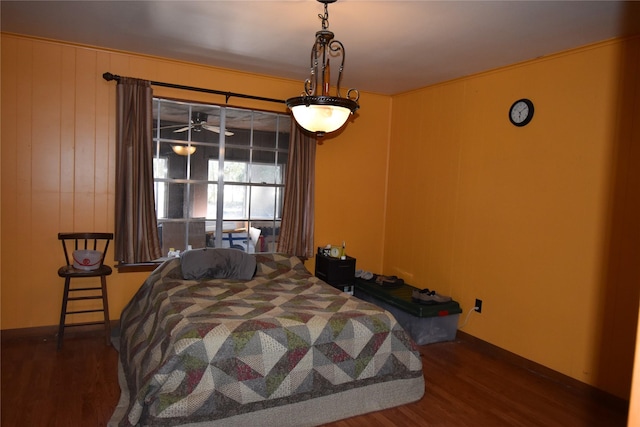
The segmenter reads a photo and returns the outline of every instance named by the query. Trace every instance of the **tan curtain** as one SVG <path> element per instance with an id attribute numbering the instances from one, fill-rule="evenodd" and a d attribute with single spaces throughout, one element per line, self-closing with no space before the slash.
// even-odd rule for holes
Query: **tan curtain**
<path id="1" fill-rule="evenodd" d="M 149 81 L 121 77 L 117 85 L 116 104 L 117 108 L 116 127 L 116 139 L 115 240 L 115 253 L 116 261 L 127 264 L 154 260 L 162 256 L 158 237 L 154 195 L 153 168 L 153 150 L 152 129 L 153 117 L 152 104 L 153 92 Z"/>
<path id="2" fill-rule="evenodd" d="M 315 169 L 316 139 L 303 132 L 293 119 L 289 152 L 284 199 L 283 216 L 278 243 L 278 252 L 295 255 L 303 259 L 311 258 L 314 254 L 314 211 L 315 189 Z"/>

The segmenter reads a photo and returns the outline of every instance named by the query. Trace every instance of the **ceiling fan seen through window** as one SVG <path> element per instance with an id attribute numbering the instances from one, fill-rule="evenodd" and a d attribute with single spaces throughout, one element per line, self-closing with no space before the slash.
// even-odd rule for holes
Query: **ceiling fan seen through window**
<path id="1" fill-rule="evenodd" d="M 203 129 L 216 133 L 220 133 L 220 127 L 207 123 L 208 114 L 201 112 L 193 112 L 191 116 L 190 123 L 186 126 L 183 124 L 166 126 L 160 127 L 161 130 L 165 129 L 178 128 L 173 131 L 175 133 L 179 133 L 187 131 L 190 129 L 195 132 L 199 132 Z M 230 131 L 225 131 L 225 136 L 232 136 L 235 134 Z"/>

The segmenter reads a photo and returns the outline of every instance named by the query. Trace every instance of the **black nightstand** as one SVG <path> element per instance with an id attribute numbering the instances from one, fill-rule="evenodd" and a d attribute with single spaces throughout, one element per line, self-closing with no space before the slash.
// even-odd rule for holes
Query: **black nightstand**
<path id="1" fill-rule="evenodd" d="M 348 256 L 344 259 L 335 258 L 318 254 L 316 254 L 315 272 L 315 276 L 346 293 L 353 295 L 354 289 L 355 271 L 356 259 Z"/>

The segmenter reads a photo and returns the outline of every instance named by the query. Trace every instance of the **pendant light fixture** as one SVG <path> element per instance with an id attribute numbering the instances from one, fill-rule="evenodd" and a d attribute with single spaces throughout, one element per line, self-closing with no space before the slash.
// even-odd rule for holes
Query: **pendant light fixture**
<path id="1" fill-rule="evenodd" d="M 196 149 L 196 147 L 191 145 L 188 146 L 184 145 L 172 145 L 171 147 L 174 152 L 179 155 L 184 156 L 191 155 L 195 153 Z"/>
<path id="2" fill-rule="evenodd" d="M 324 15 L 319 15 L 322 21 L 322 30 L 316 32 L 315 42 L 312 48 L 310 76 L 304 83 L 304 91 L 301 96 L 287 99 L 286 104 L 291 110 L 295 119 L 300 126 L 320 137 L 327 133 L 332 132 L 342 127 L 350 116 L 358 109 L 359 92 L 355 89 L 349 89 L 345 98 L 341 97 L 340 86 L 345 59 L 345 50 L 343 44 L 339 41 L 334 39 L 334 33 L 328 30 L 329 25 L 328 4 L 337 0 L 316 0 L 324 5 Z M 330 95 L 330 59 L 340 60 L 337 79 L 335 96 Z"/>

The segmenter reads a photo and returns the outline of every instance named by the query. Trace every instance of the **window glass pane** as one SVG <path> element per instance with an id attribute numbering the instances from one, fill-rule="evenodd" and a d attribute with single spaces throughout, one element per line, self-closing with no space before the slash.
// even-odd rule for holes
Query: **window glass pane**
<path id="1" fill-rule="evenodd" d="M 213 219 L 217 218 L 218 184 L 207 184 L 207 206 L 206 217 Z M 213 224 L 215 229 L 215 221 Z"/>
<path id="2" fill-rule="evenodd" d="M 209 161 L 214 160 L 217 162 L 219 157 L 219 153 L 220 149 L 218 145 L 197 145 L 197 149 L 204 160 Z"/>
<path id="3" fill-rule="evenodd" d="M 154 136 L 163 138 L 174 139 L 178 139 L 180 134 L 184 132 L 184 129 L 188 130 L 189 126 L 189 112 L 190 108 L 188 104 L 177 102 L 167 102 L 160 100 L 154 99 L 153 105 L 154 121 L 154 129 L 153 127 Z"/>
<path id="4" fill-rule="evenodd" d="M 291 125 L 291 117 L 282 115 L 279 118 L 279 128 L 278 133 L 279 131 L 278 142 L 278 149 L 285 151 L 289 149 L 289 141 Z"/>
<path id="5" fill-rule="evenodd" d="M 194 154 L 190 155 L 188 160 L 190 171 L 189 179 L 193 180 L 197 180 L 206 181 L 208 178 L 208 160 L 210 159 L 205 158 L 203 151 L 201 149 L 202 147 L 198 146 L 197 150 Z"/>
<path id="6" fill-rule="evenodd" d="M 251 186 L 251 219 L 273 219 L 276 205 L 276 189 L 273 187 L 265 187 Z"/>
<path id="7" fill-rule="evenodd" d="M 277 146 L 277 129 L 278 123 L 276 114 L 261 112 L 256 112 L 254 116 L 254 122 L 256 125 L 254 128 L 254 141 L 253 146 L 263 148 L 268 148 L 275 149 Z"/>
<path id="8" fill-rule="evenodd" d="M 156 213 L 157 217 L 166 217 L 166 201 L 165 197 L 166 189 L 166 183 L 157 181 L 154 184 L 154 193 L 156 205 Z M 153 161 L 154 178 L 166 178 L 167 174 L 167 158 L 161 158 L 155 157 Z"/>
<path id="9" fill-rule="evenodd" d="M 282 149 L 288 149 L 288 143 L 291 124 L 291 120 L 290 116 L 282 115 L 266 112 L 254 112 L 253 120 L 254 128 L 254 137 L 253 146 L 261 148 Z"/>
<path id="10" fill-rule="evenodd" d="M 218 143 L 220 139 L 220 134 L 221 130 L 220 125 L 220 107 L 197 105 L 192 105 L 191 120 L 192 125 L 191 130 L 191 141 L 214 143 Z"/>
<path id="11" fill-rule="evenodd" d="M 284 183 L 285 177 L 286 166 L 288 161 L 288 152 L 279 151 L 276 155 L 276 160 L 277 164 L 281 165 L 281 171 L 280 169 L 281 177 L 281 183 Z"/>
<path id="12" fill-rule="evenodd" d="M 268 184 L 281 183 L 279 176 L 281 172 L 281 168 L 275 164 L 276 157 L 276 153 L 267 151 L 253 150 L 253 162 L 251 166 L 251 182 L 258 183 Z"/>
<path id="13" fill-rule="evenodd" d="M 276 190 L 276 211 L 275 215 L 278 220 L 282 219 L 284 188 L 285 187 L 277 187 Z"/>
<path id="14" fill-rule="evenodd" d="M 251 226 L 260 230 L 260 236 L 259 241 L 256 252 L 275 252 L 280 229 L 280 221 L 252 221 Z"/>
<path id="15" fill-rule="evenodd" d="M 208 217 L 209 209 L 209 205 L 208 201 L 209 195 L 209 186 L 206 182 L 190 183 L 189 186 L 190 191 L 189 198 L 189 210 L 190 218 L 203 218 Z"/>
<path id="16" fill-rule="evenodd" d="M 269 151 L 254 149 L 252 159 L 254 163 L 267 164 L 274 165 L 277 153 L 274 151 Z"/>
<path id="17" fill-rule="evenodd" d="M 249 110 L 233 108 L 225 108 L 225 122 L 227 130 L 233 133 L 233 136 L 225 138 L 226 143 L 230 146 L 234 146 L 249 147 L 251 140 L 251 135 L 253 119 L 253 112 Z"/>
<path id="18" fill-rule="evenodd" d="M 211 181 L 218 181 L 219 163 L 218 159 L 210 159 L 209 161 L 208 176 L 208 180 Z"/>
<path id="19" fill-rule="evenodd" d="M 152 160 L 154 161 L 153 162 L 154 178 L 167 178 L 168 173 L 167 172 L 167 158 L 165 157 L 157 157 Z"/>
<path id="20" fill-rule="evenodd" d="M 154 174 L 154 178 L 184 179 L 207 180 L 210 167 L 208 162 L 213 159 L 217 162 L 219 147 L 191 144 L 191 153 L 187 152 L 189 146 L 182 143 L 163 141 L 159 141 L 159 147 L 160 155 L 166 158 L 166 175 L 161 177 Z"/>
<path id="21" fill-rule="evenodd" d="M 205 241 L 206 247 L 215 247 L 215 239 L 216 225 L 216 221 L 205 221 L 205 234 L 206 236 Z"/>
<path id="22" fill-rule="evenodd" d="M 190 220 L 188 221 L 163 221 L 159 222 L 158 231 L 159 237 L 164 251 L 165 247 L 167 252 L 172 249 L 182 251 L 187 250 L 189 245 L 194 249 L 205 247 L 206 243 L 205 220 Z"/>
<path id="23" fill-rule="evenodd" d="M 243 185 L 233 185 L 227 184 L 224 188 L 224 205 L 223 214 L 225 220 L 238 220 L 247 218 L 247 202 L 248 200 L 247 195 L 248 187 Z"/>
<path id="24" fill-rule="evenodd" d="M 256 164 L 251 164 L 251 181 L 266 184 L 268 183 L 271 184 L 276 182 L 276 174 L 278 170 L 277 166 L 270 165 Z"/>
<path id="25" fill-rule="evenodd" d="M 243 162 L 248 163 L 251 158 L 251 153 L 250 149 L 244 148 L 239 148 L 227 145 L 225 152 L 225 162 L 228 161 Z"/>
<path id="26" fill-rule="evenodd" d="M 224 161 L 224 178 L 225 182 L 229 181 L 234 182 L 248 182 L 248 163 L 244 162 Z"/>
<path id="27" fill-rule="evenodd" d="M 158 218 L 170 218 L 174 219 L 185 218 L 215 218 L 216 188 L 216 184 L 198 183 L 185 183 L 167 182 L 163 183 L 164 189 L 164 202 L 166 213 L 162 216 L 158 214 Z"/>
<path id="28" fill-rule="evenodd" d="M 165 195 L 166 214 L 163 218 L 184 218 L 187 216 L 186 212 L 186 206 L 184 202 L 186 189 L 186 184 L 182 183 L 169 182 L 164 185 L 166 186 Z"/>
<path id="29" fill-rule="evenodd" d="M 166 168 L 167 172 L 165 178 L 174 179 L 187 179 L 187 170 L 186 168 L 189 155 L 184 151 L 184 155 L 177 154 L 172 147 L 179 147 L 175 150 L 181 150 L 179 149 L 187 150 L 187 146 L 183 144 L 175 144 L 164 141 L 160 141 L 159 148 L 160 156 L 164 156 L 167 160 Z"/>

